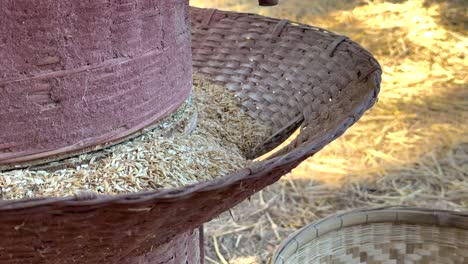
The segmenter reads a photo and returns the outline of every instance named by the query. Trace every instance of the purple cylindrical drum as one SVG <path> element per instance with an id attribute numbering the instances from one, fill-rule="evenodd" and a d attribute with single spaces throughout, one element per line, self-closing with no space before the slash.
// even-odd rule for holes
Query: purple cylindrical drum
<path id="1" fill-rule="evenodd" d="M 115 143 L 155 123 L 176 110 L 187 98 L 191 91 L 191 63 L 189 5 L 187 0 L 15 0 L 11 1 L 0 1 L 0 167 L 39 163 L 77 154 Z"/>

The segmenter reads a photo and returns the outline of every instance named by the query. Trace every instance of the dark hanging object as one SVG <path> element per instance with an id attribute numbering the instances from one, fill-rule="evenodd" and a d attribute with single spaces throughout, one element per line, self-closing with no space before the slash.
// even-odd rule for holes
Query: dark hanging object
<path id="1" fill-rule="evenodd" d="M 279 0 L 259 0 L 259 5 L 262 6 L 273 6 L 278 5 Z"/>

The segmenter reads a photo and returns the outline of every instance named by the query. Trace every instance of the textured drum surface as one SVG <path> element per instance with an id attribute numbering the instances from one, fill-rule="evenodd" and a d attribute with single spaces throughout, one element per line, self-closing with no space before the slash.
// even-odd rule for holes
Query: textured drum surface
<path id="1" fill-rule="evenodd" d="M 47 158 L 59 157 L 88 148 L 114 142 L 139 130 L 170 114 L 187 98 L 191 90 L 190 25 L 187 0 L 162 1 L 150 0 L 109 1 L 105 0 L 82 1 L 66 0 L 57 1 L 41 0 L 17 0 L 13 1 L 0 1 L 0 165 L 13 164 Z"/>
<path id="2" fill-rule="evenodd" d="M 194 230 L 178 235 L 168 242 L 158 247 L 151 248 L 146 252 L 140 252 L 137 250 L 124 259 L 117 262 L 119 264 L 157 264 L 161 263 L 168 264 L 196 264 L 203 263 L 203 232 L 199 229 L 194 229 Z"/>

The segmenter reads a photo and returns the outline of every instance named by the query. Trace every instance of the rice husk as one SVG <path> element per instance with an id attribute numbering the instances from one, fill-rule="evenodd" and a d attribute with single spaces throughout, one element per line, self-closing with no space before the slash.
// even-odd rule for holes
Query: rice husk
<path id="1" fill-rule="evenodd" d="M 234 172 L 248 165 L 249 161 L 244 154 L 264 140 L 270 132 L 269 126 L 251 118 L 241 107 L 239 100 L 225 88 L 207 82 L 194 75 L 194 94 L 180 110 L 167 120 L 162 121 L 159 127 L 133 139 L 103 150 L 98 154 L 88 153 L 70 159 L 68 163 L 76 166 L 57 170 L 43 169 L 22 169 L 0 172 L 0 199 L 14 199 L 71 195 L 80 191 L 91 191 L 101 194 L 119 194 L 150 190 L 161 188 L 179 187 L 208 180 Z M 191 134 L 177 132 L 171 137 L 161 136 L 161 130 L 171 125 L 171 122 L 185 118 L 193 113 L 190 109 L 190 105 L 195 105 L 198 111 L 198 122 L 196 130 Z M 87 161 L 76 164 L 77 161 Z M 68 164 L 63 160 L 62 164 Z"/>

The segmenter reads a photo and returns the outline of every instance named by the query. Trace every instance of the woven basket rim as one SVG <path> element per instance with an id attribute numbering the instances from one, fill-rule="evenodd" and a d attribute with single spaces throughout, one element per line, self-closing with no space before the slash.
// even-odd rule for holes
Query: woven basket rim
<path id="1" fill-rule="evenodd" d="M 284 263 L 284 261 L 294 254 L 303 246 L 307 243 L 330 233 L 341 229 L 355 226 L 382 223 L 403 224 L 433 227 L 442 227 L 468 230 L 468 211 L 461 212 L 446 210 L 401 206 L 383 206 L 385 207 L 361 208 L 337 213 L 316 221 L 303 227 L 291 234 L 288 238 L 283 241 L 274 253 L 271 259 L 271 264 Z"/>
<path id="2" fill-rule="evenodd" d="M 281 168 L 291 164 L 298 164 L 306 158 L 311 156 L 339 137 L 352 125 L 359 120 L 360 117 L 377 102 L 377 96 L 380 90 L 380 78 L 382 71 L 376 60 L 376 65 L 374 70 L 365 76 L 369 86 L 373 88 L 366 94 L 361 95 L 363 103 L 351 110 L 343 120 L 337 122 L 333 128 L 327 131 L 327 136 L 315 141 L 307 142 L 300 148 L 284 151 L 286 147 L 276 152 L 281 154 L 271 156 L 271 158 L 256 163 L 231 174 L 220 177 L 207 181 L 193 184 L 182 187 L 113 195 L 106 195 L 91 193 L 83 193 L 72 196 L 54 197 L 27 198 L 16 200 L 0 200 L 0 212 L 42 210 L 47 207 L 52 208 L 63 207 L 95 209 L 111 205 L 128 205 L 137 206 L 146 202 L 152 201 L 167 202 L 174 202 L 185 199 L 197 193 L 203 193 L 215 190 L 220 190 L 228 188 L 244 179 L 253 178 L 260 178 L 270 172 Z M 318 31 L 330 33 L 330 31 L 312 26 L 299 23 L 291 22 L 290 26 L 299 28 L 305 30 Z M 252 16 L 278 22 L 280 19 L 264 17 L 256 14 L 223 11 L 219 10 L 219 13 L 228 14 L 235 14 L 247 16 Z M 202 10 L 202 9 L 190 7 L 194 10 Z M 348 86 L 352 86 L 351 82 Z"/>

